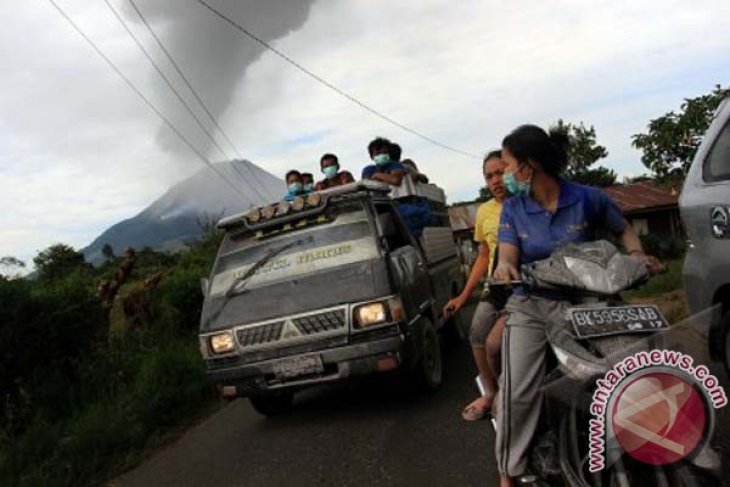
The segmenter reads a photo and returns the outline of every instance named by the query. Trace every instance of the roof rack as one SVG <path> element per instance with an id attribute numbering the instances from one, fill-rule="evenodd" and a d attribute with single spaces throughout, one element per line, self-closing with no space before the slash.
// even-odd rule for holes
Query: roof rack
<path id="1" fill-rule="evenodd" d="M 252 219 L 251 215 L 263 215 L 265 210 L 272 213 L 264 218 L 269 219 L 275 216 L 277 221 L 282 221 L 278 215 L 287 216 L 291 207 L 295 210 L 292 214 L 305 215 L 320 212 L 330 198 L 360 192 L 366 192 L 383 196 L 387 195 L 396 200 L 412 197 L 420 197 L 445 206 L 446 199 L 443 190 L 436 185 L 421 183 L 415 184 L 410 177 L 404 176 L 401 186 L 393 186 L 378 181 L 368 180 L 362 180 L 311 193 L 297 197 L 294 203 L 283 200 L 277 201 L 248 211 L 235 214 L 222 218 L 216 226 L 220 229 L 225 229 L 242 225 L 256 224 L 259 218 Z M 302 200 L 299 205 L 295 204 L 297 200 Z"/>

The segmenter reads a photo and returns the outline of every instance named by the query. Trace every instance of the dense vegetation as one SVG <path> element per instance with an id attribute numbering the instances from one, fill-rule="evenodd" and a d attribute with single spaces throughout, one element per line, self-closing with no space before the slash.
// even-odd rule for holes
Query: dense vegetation
<path id="1" fill-rule="evenodd" d="M 143 448 L 151 445 L 170 428 L 197 418 L 205 406 L 215 404 L 215 395 L 205 383 L 203 366 L 198 350 L 196 334 L 202 299 L 199 281 L 209 270 L 220 238 L 210 230 L 202 240 L 192 245 L 189 250 L 175 255 L 157 253 L 147 249 L 118 258 L 108 249 L 106 262 L 96 269 L 85 263 L 81 254 L 60 243 L 42 252 L 35 259 L 37 278 L 0 277 L 0 474 L 3 485 L 74 485 L 97 484 L 134 462 Z"/>

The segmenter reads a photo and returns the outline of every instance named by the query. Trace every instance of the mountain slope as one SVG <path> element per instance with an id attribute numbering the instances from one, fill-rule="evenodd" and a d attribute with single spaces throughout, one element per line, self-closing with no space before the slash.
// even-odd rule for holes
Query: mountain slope
<path id="1" fill-rule="evenodd" d="M 105 231 L 83 250 L 87 261 L 95 263 L 103 260 L 101 249 L 108 242 L 118 255 L 127 247 L 141 248 L 147 246 L 160 250 L 176 250 L 200 235 L 200 221 L 229 215 L 279 199 L 285 192 L 284 182 L 249 161 L 243 160 L 234 160 L 214 164 L 217 169 L 242 190 L 244 197 L 237 192 L 210 168 L 203 169 L 192 176 L 172 186 L 167 192 L 136 216 L 113 225 Z"/>

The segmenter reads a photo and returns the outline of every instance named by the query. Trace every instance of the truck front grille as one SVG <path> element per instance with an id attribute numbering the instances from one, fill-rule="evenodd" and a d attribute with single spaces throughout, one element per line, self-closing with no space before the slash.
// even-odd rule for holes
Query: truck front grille
<path id="1" fill-rule="evenodd" d="M 252 346 L 266 344 L 280 339 L 285 322 L 281 321 L 253 327 L 245 328 L 238 330 L 237 335 L 238 340 L 241 346 Z"/>
<path id="2" fill-rule="evenodd" d="M 293 324 L 305 335 L 310 335 L 324 332 L 337 330 L 346 326 L 346 319 L 344 309 L 335 310 L 297 318 L 292 320 Z"/>
<path id="3" fill-rule="evenodd" d="M 347 325 L 346 312 L 345 308 L 341 308 L 298 317 L 291 319 L 257 325 L 251 325 L 235 329 L 236 337 L 241 347 L 248 348 L 256 348 L 274 344 L 280 341 L 288 343 L 307 338 L 314 339 L 320 334 L 328 336 L 346 331 Z"/>

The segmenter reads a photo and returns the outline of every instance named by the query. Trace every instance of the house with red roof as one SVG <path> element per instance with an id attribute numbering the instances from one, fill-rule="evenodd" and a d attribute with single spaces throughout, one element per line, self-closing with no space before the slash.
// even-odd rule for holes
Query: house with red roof
<path id="1" fill-rule="evenodd" d="M 678 188 L 663 186 L 649 180 L 635 183 L 614 185 L 603 189 L 620 208 L 629 222 L 640 235 L 651 234 L 679 238 L 684 238 L 684 232 L 680 217 L 678 205 L 679 192 Z"/>

